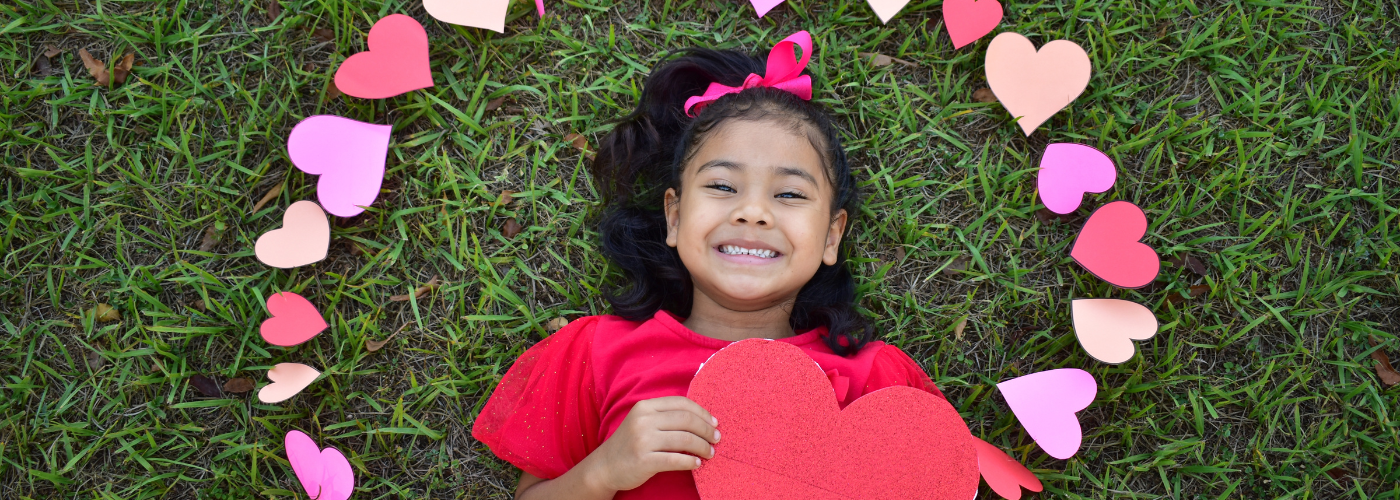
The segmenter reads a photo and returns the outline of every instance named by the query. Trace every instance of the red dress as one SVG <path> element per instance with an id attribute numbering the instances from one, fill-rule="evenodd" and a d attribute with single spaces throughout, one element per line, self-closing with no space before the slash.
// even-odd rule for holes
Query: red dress
<path id="1" fill-rule="evenodd" d="M 684 396 L 701 363 L 731 342 L 704 336 L 691 331 L 669 312 L 660 311 L 650 320 L 639 323 L 612 316 L 594 316 L 578 319 L 529 349 L 510 368 L 474 422 L 472 435 L 504 460 L 537 477 L 551 479 L 559 477 L 591 453 L 618 428 L 634 404 L 642 400 L 668 396 Z M 829 375 L 841 407 L 869 392 L 891 386 L 911 386 L 944 397 L 918 365 L 897 347 L 876 341 L 868 344 L 852 357 L 836 356 L 823 341 L 825 326 L 779 340 L 802 348 Z M 699 499 L 690 471 L 661 472 L 636 489 L 618 492 L 614 499 Z"/>

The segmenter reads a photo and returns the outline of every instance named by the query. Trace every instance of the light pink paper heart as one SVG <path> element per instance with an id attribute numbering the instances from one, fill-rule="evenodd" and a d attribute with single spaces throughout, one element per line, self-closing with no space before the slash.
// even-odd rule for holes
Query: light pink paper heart
<path id="1" fill-rule="evenodd" d="M 996 0 L 944 0 L 942 10 L 945 27 L 956 50 L 975 41 L 995 29 L 1003 17 L 1003 6 Z"/>
<path id="2" fill-rule="evenodd" d="M 985 58 L 985 70 L 989 86 L 999 101 L 1013 117 L 1019 117 L 1018 124 L 1027 136 L 1057 112 L 1066 107 L 1086 89 L 1091 76 L 1092 66 L 1086 52 L 1076 43 L 1066 40 L 1057 40 L 1047 43 L 1038 52 L 1030 40 L 1017 33 L 1003 32 L 990 41 Z"/>
<path id="3" fill-rule="evenodd" d="M 1080 345 L 1093 357 L 1102 362 L 1113 364 L 1126 362 L 1134 356 L 1136 347 L 1133 341 L 1148 340 L 1156 335 L 1158 328 L 1158 323 L 1153 313 L 1143 305 L 1130 301 L 1114 299 L 1074 299 L 1071 304 L 1074 329 Z"/>
<path id="4" fill-rule="evenodd" d="M 752 4 L 755 8 L 758 16 L 761 18 L 772 9 L 783 2 L 783 0 L 750 0 Z"/>
<path id="5" fill-rule="evenodd" d="M 429 14 L 438 20 L 452 24 L 488 29 L 500 33 L 504 33 L 504 24 L 508 11 L 510 0 L 423 0 L 423 5 Z M 536 3 L 542 17 L 543 5 L 541 0 Z"/>
<path id="6" fill-rule="evenodd" d="M 871 8 L 881 20 L 883 25 L 891 19 L 904 7 L 908 4 L 909 0 L 867 0 Z"/>
<path id="7" fill-rule="evenodd" d="M 1050 211 L 1061 214 L 1071 213 L 1080 206 L 1084 193 L 1102 193 L 1111 188 L 1116 181 L 1116 170 L 1113 161 L 1104 153 L 1090 146 L 1071 143 L 1054 143 L 1048 145 L 1042 157 L 1038 174 L 1038 190 L 1041 200 Z"/>
<path id="8" fill-rule="evenodd" d="M 330 446 L 323 450 L 307 435 L 297 430 L 288 431 L 284 441 L 284 445 L 288 459 L 301 485 L 312 500 L 347 500 L 354 491 L 354 471 L 345 456 L 338 450 Z"/>
<path id="9" fill-rule="evenodd" d="M 259 400 L 265 403 L 277 403 L 291 398 L 306 388 L 320 375 L 319 371 L 309 366 L 298 363 L 278 363 L 268 373 L 268 377 L 273 383 L 261 388 L 258 393 Z"/>
<path id="10" fill-rule="evenodd" d="M 1019 421 L 1036 443 L 1051 456 L 1060 459 L 1069 459 L 1079 450 L 1082 440 L 1082 430 L 1076 413 L 1091 404 L 1097 394 L 1097 384 L 1091 374 L 1080 369 L 1064 368 L 1039 372 L 999 383 L 998 388 Z"/>
<path id="11" fill-rule="evenodd" d="M 330 237 L 330 227 L 325 214 L 316 203 L 308 200 L 301 200 L 288 207 L 283 216 L 283 227 L 265 233 L 259 237 L 255 244 L 255 255 L 259 261 L 271 267 L 284 268 L 292 268 L 317 262 L 326 258 Z"/>
<path id="12" fill-rule="evenodd" d="M 377 198 L 385 173 L 385 166 L 392 129 L 392 125 L 377 125 L 331 115 L 316 115 L 304 119 L 293 128 L 288 138 L 288 153 L 294 165 L 306 173 L 320 176 L 317 185 L 317 194 L 321 207 L 331 214 L 342 217 L 351 217 L 359 214 Z"/>

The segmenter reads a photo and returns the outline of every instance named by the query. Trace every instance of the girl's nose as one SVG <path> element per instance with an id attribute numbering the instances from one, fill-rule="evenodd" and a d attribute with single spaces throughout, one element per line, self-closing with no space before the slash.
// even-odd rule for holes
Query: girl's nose
<path id="1" fill-rule="evenodd" d="M 747 224 L 751 222 L 761 226 L 767 226 L 772 220 L 772 216 L 767 201 L 760 196 L 746 196 L 741 206 L 737 208 L 734 214 L 736 224 Z"/>

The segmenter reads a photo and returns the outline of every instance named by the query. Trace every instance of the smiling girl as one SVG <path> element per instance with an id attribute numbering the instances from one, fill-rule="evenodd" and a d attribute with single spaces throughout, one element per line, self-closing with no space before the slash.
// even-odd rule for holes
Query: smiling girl
<path id="1" fill-rule="evenodd" d="M 718 350 L 735 341 L 761 337 L 801 347 L 827 374 L 841 407 L 870 391 L 892 386 L 912 386 L 943 397 L 922 369 L 898 348 L 875 340 L 872 326 L 857 313 L 854 281 L 845 259 L 846 238 L 858 212 L 859 192 L 835 126 L 819 106 L 811 102 L 811 80 L 804 70 L 812 51 L 811 36 L 803 30 L 781 41 L 765 60 L 740 52 L 694 48 L 662 62 L 647 79 L 636 111 L 621 120 L 602 141 L 591 173 L 608 206 L 600 226 L 603 253 L 625 274 L 626 285 L 608 298 L 616 314 L 578 319 L 529 349 L 512 365 L 474 423 L 473 436 L 523 472 L 515 493 L 517 499 L 698 499 L 691 471 L 713 455 L 725 425 L 684 395 L 699 366 Z"/>

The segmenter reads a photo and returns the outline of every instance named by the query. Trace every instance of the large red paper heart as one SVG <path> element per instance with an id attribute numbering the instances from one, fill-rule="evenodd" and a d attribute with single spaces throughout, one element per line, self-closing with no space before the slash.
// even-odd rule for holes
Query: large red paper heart
<path id="1" fill-rule="evenodd" d="M 292 292 L 282 292 L 270 296 L 265 304 L 271 316 L 260 325 L 260 335 L 271 344 L 281 346 L 294 346 L 311 339 L 329 326 L 314 306 L 306 299 Z"/>
<path id="2" fill-rule="evenodd" d="M 381 19 L 372 26 L 367 39 L 368 50 L 353 55 L 346 59 L 337 70 L 334 77 L 335 86 L 343 93 L 356 97 L 374 99 L 391 97 L 414 90 L 434 86 L 429 61 L 429 42 L 424 28 L 413 18 L 400 14 L 392 14 Z"/>
<path id="3" fill-rule="evenodd" d="M 975 496 L 978 483 L 977 455 L 970 432 L 954 408 L 942 399 L 914 387 L 888 387 L 864 395 L 841 410 L 828 376 L 801 348 L 782 342 L 754 339 L 732 343 L 705 362 L 690 385 L 688 396 L 716 417 L 723 438 L 715 447 L 715 456 L 692 472 L 702 500 L 846 499 L 933 499 L 966 500 Z"/>
<path id="4" fill-rule="evenodd" d="M 1115 201 L 1098 208 L 1086 222 L 1072 247 L 1071 256 L 1079 264 L 1100 278 L 1116 286 L 1124 288 L 1139 288 L 1147 285 L 1155 279 L 1160 269 L 1159 255 L 1149 246 L 1138 241 L 1146 235 L 1147 223 L 1145 215 L 1139 207 L 1127 201 Z"/>
<path id="5" fill-rule="evenodd" d="M 1010 457 L 1000 449 L 978 438 L 974 438 L 974 445 L 977 450 L 980 473 L 991 489 L 999 495 L 1008 500 L 1020 500 L 1022 487 L 1030 491 L 1039 492 L 1043 490 L 1043 486 L 1039 479 L 1023 465 Z"/>

